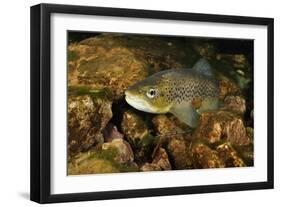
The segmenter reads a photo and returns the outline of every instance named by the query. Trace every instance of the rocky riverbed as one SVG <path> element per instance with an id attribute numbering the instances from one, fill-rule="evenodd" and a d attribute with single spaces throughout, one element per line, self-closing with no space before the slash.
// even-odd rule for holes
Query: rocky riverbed
<path id="1" fill-rule="evenodd" d="M 68 162 L 68 175 L 103 173 L 172 170 L 253 166 L 254 162 L 253 149 L 253 112 L 252 65 L 249 51 L 234 50 L 230 52 L 220 50 L 220 42 L 211 39 L 145 36 L 113 34 L 101 34 L 79 41 L 73 42 L 68 45 Z M 152 114 L 139 111 L 128 105 L 124 99 L 124 91 L 130 86 L 154 73 L 167 69 L 176 68 L 190 68 L 201 57 L 205 57 L 212 65 L 220 82 L 220 99 L 224 104 L 219 110 L 201 114 L 199 126 L 193 129 L 181 122 L 171 114 Z"/>

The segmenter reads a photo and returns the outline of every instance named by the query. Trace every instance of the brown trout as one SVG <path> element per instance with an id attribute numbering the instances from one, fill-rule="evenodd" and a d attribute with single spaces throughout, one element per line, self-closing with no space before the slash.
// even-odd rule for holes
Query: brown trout
<path id="1" fill-rule="evenodd" d="M 196 127 L 201 113 L 204 112 L 218 109 L 219 105 L 219 92 L 218 83 L 213 74 L 211 66 L 206 59 L 202 58 L 190 69 L 170 69 L 156 73 L 128 88 L 125 92 L 125 98 L 128 103 L 135 108 L 144 112 L 160 114 L 169 112 L 175 115 L 178 119 L 192 127 Z"/>

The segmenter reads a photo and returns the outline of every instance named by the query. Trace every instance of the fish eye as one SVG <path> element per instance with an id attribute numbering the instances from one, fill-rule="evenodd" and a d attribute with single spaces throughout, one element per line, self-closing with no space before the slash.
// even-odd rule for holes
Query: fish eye
<path id="1" fill-rule="evenodd" d="M 154 98 L 156 95 L 156 90 L 154 89 L 149 89 L 148 93 L 147 91 L 147 96 L 150 98 Z"/>

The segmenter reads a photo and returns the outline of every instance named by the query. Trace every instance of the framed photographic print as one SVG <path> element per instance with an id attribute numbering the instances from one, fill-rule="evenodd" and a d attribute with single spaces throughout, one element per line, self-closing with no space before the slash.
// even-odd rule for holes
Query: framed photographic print
<path id="1" fill-rule="evenodd" d="M 268 18 L 233 16 L 125 9 L 46 4 L 41 4 L 31 7 L 31 200 L 42 203 L 77 201 L 216 192 L 273 188 L 273 19 Z"/>

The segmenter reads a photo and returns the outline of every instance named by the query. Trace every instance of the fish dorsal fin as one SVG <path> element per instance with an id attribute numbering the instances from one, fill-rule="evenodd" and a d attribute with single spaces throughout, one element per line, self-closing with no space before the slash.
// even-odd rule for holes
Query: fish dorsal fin
<path id="1" fill-rule="evenodd" d="M 199 121 L 199 115 L 193 107 L 191 103 L 189 102 L 182 102 L 184 103 L 174 105 L 170 110 L 170 112 L 174 115 L 181 121 L 187 124 L 191 127 L 193 128 L 197 126 Z"/>
<path id="2" fill-rule="evenodd" d="M 205 58 L 202 58 L 196 62 L 192 69 L 196 71 L 201 74 L 203 74 L 207 76 L 211 76 L 209 77 L 213 76 L 213 72 L 211 67 L 209 63 Z"/>

